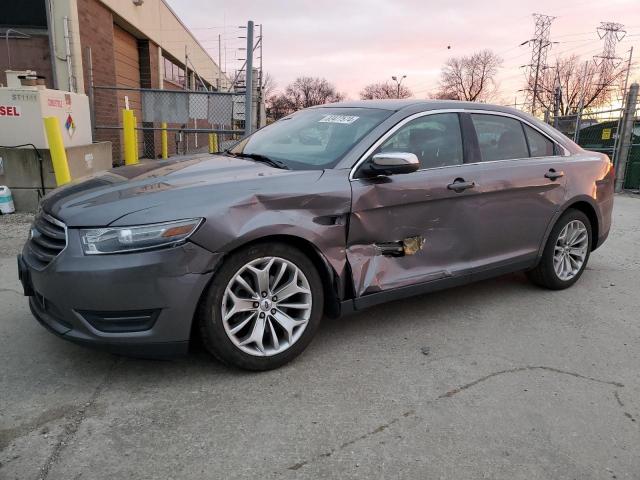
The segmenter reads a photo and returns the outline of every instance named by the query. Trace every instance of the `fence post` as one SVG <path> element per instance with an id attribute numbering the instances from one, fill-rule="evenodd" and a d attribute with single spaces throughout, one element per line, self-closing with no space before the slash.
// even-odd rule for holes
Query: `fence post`
<path id="1" fill-rule="evenodd" d="M 578 143 L 579 142 L 580 132 L 582 122 L 583 108 L 583 101 L 581 98 L 576 116 L 575 129 L 573 142 Z"/>
<path id="2" fill-rule="evenodd" d="M 57 186 L 60 186 L 71 181 L 71 178 L 61 132 L 57 117 L 45 117 L 43 120 L 48 142 L 55 177 Z"/>
<path id="3" fill-rule="evenodd" d="M 561 88 L 560 86 L 557 86 L 555 90 L 554 97 L 554 110 L 553 127 L 557 129 L 559 124 L 560 108 L 560 102 L 562 93 Z"/>
<path id="4" fill-rule="evenodd" d="M 137 149 L 135 139 L 135 123 L 133 111 L 128 109 L 122 109 L 123 119 L 123 131 L 124 149 L 125 165 L 132 165 L 137 163 L 136 154 Z"/>
<path id="5" fill-rule="evenodd" d="M 168 148 L 167 127 L 167 122 L 162 122 L 161 125 L 162 128 L 161 133 L 161 152 L 163 160 L 168 158 Z"/>
<path id="6" fill-rule="evenodd" d="M 92 141 L 95 137 L 96 132 L 95 129 L 96 122 L 95 117 L 95 100 L 94 79 L 92 57 L 92 52 L 91 47 L 86 47 L 88 67 L 89 87 L 89 91 L 90 117 L 92 132 Z"/>
<path id="7" fill-rule="evenodd" d="M 630 86 L 621 123 L 622 127 L 622 132 L 618 132 L 619 134 L 618 150 L 616 155 L 617 161 L 616 169 L 615 192 L 622 192 L 625 181 L 626 171 L 633 130 L 633 126 L 639 87 L 638 83 L 634 83 Z"/>
<path id="8" fill-rule="evenodd" d="M 139 152 L 138 147 L 139 145 L 138 140 L 137 119 L 134 112 L 133 118 L 134 138 L 135 144 L 134 142 L 135 148 L 134 150 L 135 154 L 135 164 L 139 163 Z"/>

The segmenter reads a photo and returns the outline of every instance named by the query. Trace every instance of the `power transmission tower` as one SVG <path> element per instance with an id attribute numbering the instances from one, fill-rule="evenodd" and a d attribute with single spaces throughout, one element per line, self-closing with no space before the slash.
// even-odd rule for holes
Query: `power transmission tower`
<path id="1" fill-rule="evenodd" d="M 600 67 L 600 71 L 601 75 L 605 74 L 617 66 L 622 60 L 621 58 L 616 56 L 616 49 L 617 43 L 623 39 L 626 34 L 623 24 L 612 22 L 601 22 L 601 25 L 596 29 L 600 39 L 604 39 L 604 45 L 602 54 L 594 56 L 594 60 Z"/>
<path id="2" fill-rule="evenodd" d="M 540 14 L 533 14 L 535 22 L 535 30 L 533 38 L 525 41 L 521 45 L 529 44 L 532 49 L 531 62 L 526 66 L 528 70 L 528 78 L 527 82 L 525 103 L 533 115 L 537 114 L 537 102 L 539 98 L 543 71 L 547 68 L 546 62 L 547 58 L 547 50 L 553 44 L 550 40 L 550 28 L 553 21 L 556 17 Z"/>

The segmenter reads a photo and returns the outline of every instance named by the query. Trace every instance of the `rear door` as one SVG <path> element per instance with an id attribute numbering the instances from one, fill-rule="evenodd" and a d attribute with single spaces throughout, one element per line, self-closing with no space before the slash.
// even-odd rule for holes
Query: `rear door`
<path id="1" fill-rule="evenodd" d="M 469 273 L 469 265 L 474 256 L 473 227 L 476 211 L 473 203 L 478 193 L 473 187 L 478 181 L 482 165 L 464 165 L 465 152 L 469 150 L 464 146 L 459 114 L 455 112 L 423 114 L 403 121 L 380 140 L 365 155 L 364 165 L 377 152 L 413 152 L 421 162 L 421 169 L 415 173 L 365 178 L 358 178 L 357 172 L 351 183 L 352 191 L 352 212 L 350 217 L 347 245 L 347 257 L 352 271 L 357 297 L 373 293 Z"/>
<path id="2" fill-rule="evenodd" d="M 479 178 L 477 192 L 481 197 L 477 212 L 476 240 L 477 248 L 477 266 L 481 269 L 516 263 L 524 267 L 535 261 L 549 224 L 563 202 L 565 195 L 565 178 L 563 168 L 567 159 L 562 148 L 537 129 L 511 115 L 495 113 L 470 113 L 471 124 L 476 133 L 483 168 Z"/>

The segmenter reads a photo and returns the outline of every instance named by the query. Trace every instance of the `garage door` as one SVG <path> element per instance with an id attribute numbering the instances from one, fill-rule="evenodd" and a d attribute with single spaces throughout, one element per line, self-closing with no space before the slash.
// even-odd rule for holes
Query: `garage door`
<path id="1" fill-rule="evenodd" d="M 140 80 L 140 65 L 137 39 L 124 29 L 114 24 L 114 46 L 116 85 L 120 87 L 126 87 L 139 89 L 141 85 Z M 125 106 L 125 95 L 129 100 L 129 107 L 134 110 L 139 126 L 142 119 L 141 110 L 141 100 L 139 92 L 122 90 L 118 90 L 118 109 L 120 117 L 121 111 Z M 139 154 L 142 154 L 142 136 L 140 131 L 138 144 Z"/>

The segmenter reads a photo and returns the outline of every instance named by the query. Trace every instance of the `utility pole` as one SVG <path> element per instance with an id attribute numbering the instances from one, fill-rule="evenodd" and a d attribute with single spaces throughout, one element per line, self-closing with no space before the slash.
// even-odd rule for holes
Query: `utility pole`
<path id="1" fill-rule="evenodd" d="M 245 71 L 245 136 L 251 135 L 252 130 L 252 125 L 253 77 L 253 73 L 254 27 L 254 23 L 251 19 L 247 24 L 246 70 Z"/>
<path id="2" fill-rule="evenodd" d="M 621 108 L 620 106 L 621 114 L 617 121 L 616 132 L 619 133 L 615 135 L 613 151 L 613 156 L 612 160 L 616 165 L 618 162 L 619 146 L 621 127 L 623 120 L 624 111 L 627 99 L 627 89 L 629 77 L 633 55 L 633 45 L 629 51 L 629 56 L 624 84 L 623 85 L 621 100 Z"/>
<path id="3" fill-rule="evenodd" d="M 264 77 L 263 72 L 263 27 L 262 22 L 259 26 L 259 72 L 258 94 L 257 109 L 257 126 L 258 128 L 262 127 L 261 119 L 263 118 L 263 113 L 262 111 L 264 103 L 263 90 L 264 85 L 263 84 Z"/>
<path id="4" fill-rule="evenodd" d="M 615 189 L 616 193 L 622 191 L 625 182 L 626 170 L 632 138 L 634 120 L 639 87 L 638 83 L 633 83 L 630 87 L 627 97 L 622 123 L 622 131 L 619 136 L 620 140 L 618 146 L 616 170 Z"/>
<path id="5" fill-rule="evenodd" d="M 556 17 L 540 14 L 533 14 L 535 22 L 535 28 L 534 37 L 522 43 L 521 45 L 529 44 L 532 48 L 531 62 L 528 65 L 528 82 L 526 90 L 527 94 L 525 103 L 529 106 L 530 111 L 534 116 L 537 112 L 537 101 L 539 98 L 539 92 L 542 72 L 547 68 L 546 61 L 548 48 L 553 44 L 550 40 L 550 28 L 553 21 Z"/>
<path id="6" fill-rule="evenodd" d="M 399 99 L 400 99 L 400 95 L 401 85 L 403 81 L 406 77 L 406 75 L 403 75 L 399 81 L 397 76 L 393 76 L 390 78 L 396 82 L 397 86 L 397 94 L 396 98 Z"/>
<path id="7" fill-rule="evenodd" d="M 222 77 L 221 49 L 221 34 L 218 34 L 218 72 L 217 89 L 219 90 L 221 89 Z"/>

